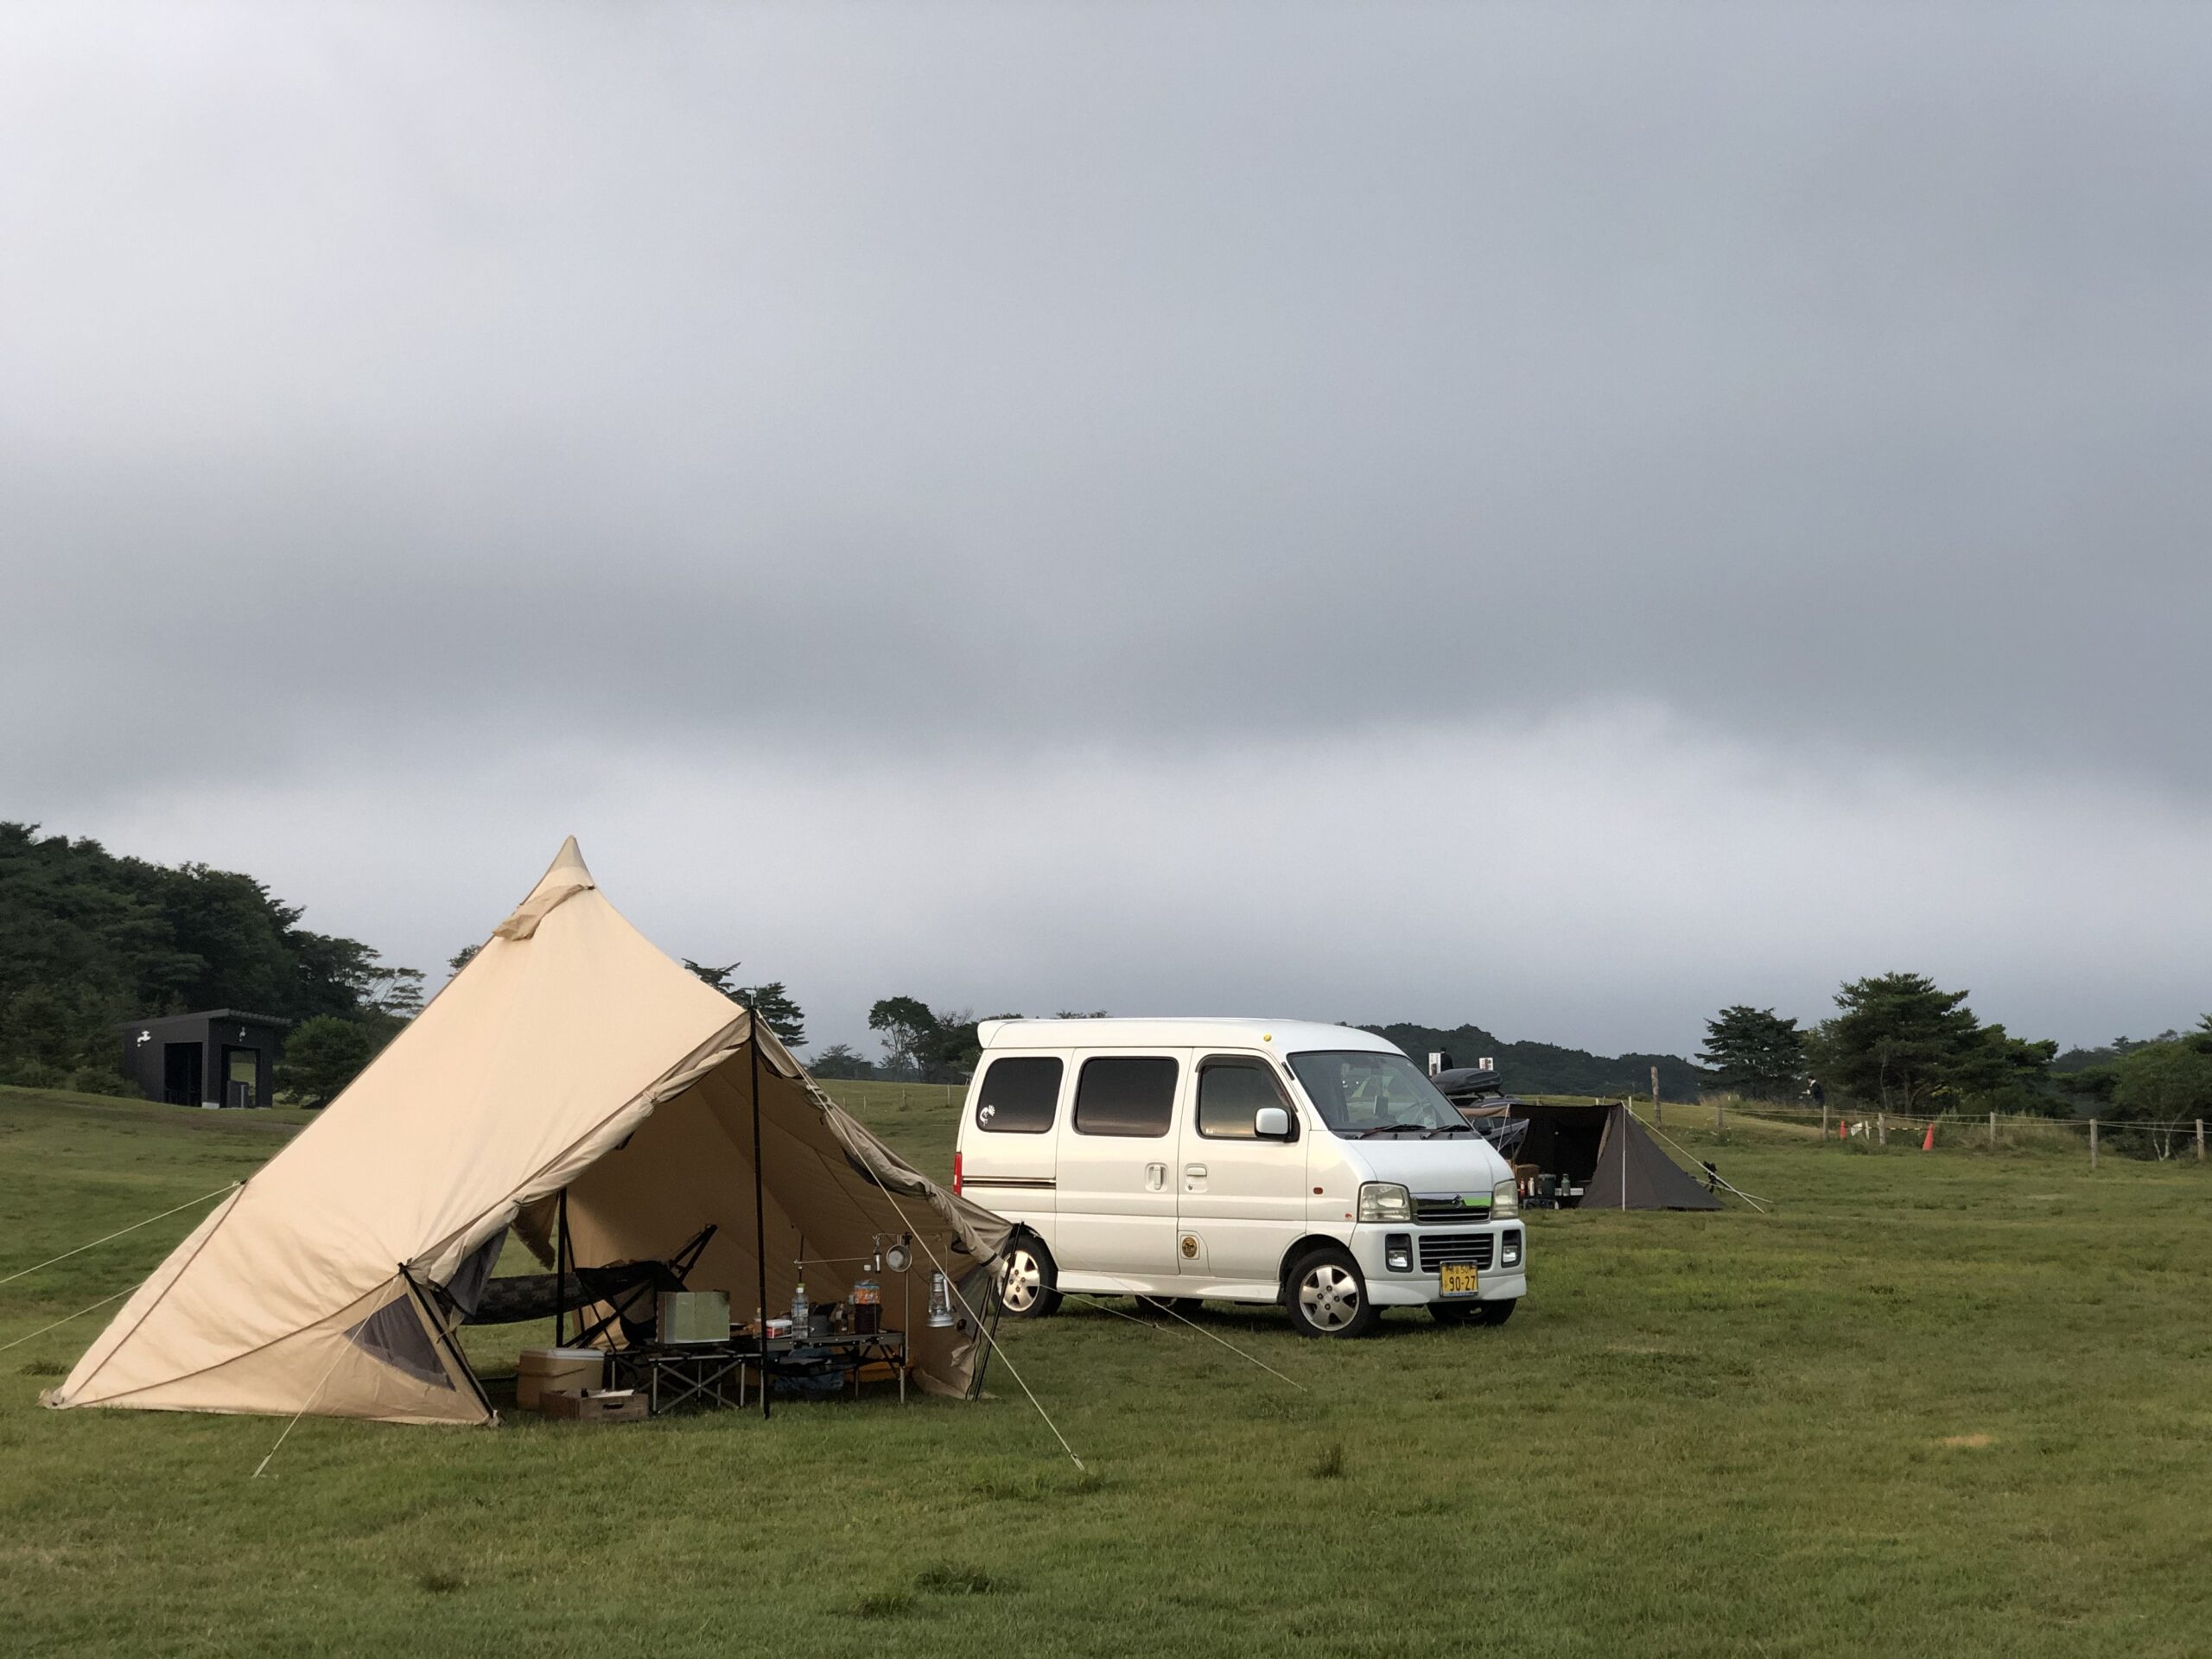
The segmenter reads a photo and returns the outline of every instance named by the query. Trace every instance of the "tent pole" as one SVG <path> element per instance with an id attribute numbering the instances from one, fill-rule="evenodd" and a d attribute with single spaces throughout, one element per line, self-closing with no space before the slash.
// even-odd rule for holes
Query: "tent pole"
<path id="1" fill-rule="evenodd" d="M 760 1077 L 759 1034 L 760 1018 L 756 995 L 748 997 L 748 1041 L 750 1061 L 753 1177 L 756 1222 L 756 1260 L 759 1288 L 758 1357 L 762 1414 L 765 1421 L 772 1414 L 770 1381 L 766 1368 L 767 1281 L 766 1265 L 764 1185 L 761 1165 Z"/>
<path id="2" fill-rule="evenodd" d="M 498 1414 L 480 1381 L 442 1319 L 436 1317 L 435 1304 L 406 1265 L 398 1263 L 398 1270 L 420 1306 L 418 1311 L 436 1319 L 437 1339 L 444 1344 L 454 1363 L 467 1379 L 489 1424 L 496 1427 L 499 1421 Z"/>
<path id="3" fill-rule="evenodd" d="M 569 1266 L 570 1250 L 568 1220 L 568 1192 L 565 1185 L 559 1193 L 556 1204 L 556 1325 L 553 1345 L 557 1349 L 563 1345 L 565 1332 L 565 1282 Z"/>

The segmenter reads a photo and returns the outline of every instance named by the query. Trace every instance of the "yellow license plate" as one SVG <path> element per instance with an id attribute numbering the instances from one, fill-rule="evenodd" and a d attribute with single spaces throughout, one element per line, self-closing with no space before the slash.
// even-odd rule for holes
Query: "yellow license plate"
<path id="1" fill-rule="evenodd" d="M 1478 1269 L 1472 1263 L 1444 1263 L 1440 1268 L 1440 1293 L 1445 1296 L 1477 1294 L 1479 1289 Z"/>

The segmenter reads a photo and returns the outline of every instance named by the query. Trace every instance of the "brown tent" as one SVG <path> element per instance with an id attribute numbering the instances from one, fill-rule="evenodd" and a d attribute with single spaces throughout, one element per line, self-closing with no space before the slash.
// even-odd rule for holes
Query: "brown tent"
<path id="1" fill-rule="evenodd" d="M 147 1280 L 45 1403 L 474 1423 L 493 1414 L 453 1336 L 508 1229 L 542 1245 L 563 1194 L 574 1265 L 665 1261 L 713 1227 L 688 1276 L 690 1288 L 728 1290 L 734 1310 L 757 1302 L 754 1077 L 770 1308 L 788 1303 L 803 1249 L 814 1300 L 843 1300 L 877 1240 L 914 1235 L 914 1274 L 942 1261 L 980 1313 L 1007 1224 L 915 1173 L 823 1094 L 770 1030 L 652 946 L 602 897 L 571 838 L 541 881 L 467 965 L 315 1122 L 213 1211 Z M 970 1392 L 979 1376 L 978 1332 L 964 1316 L 954 1327 L 908 1332 L 918 1381 L 943 1392 Z M 895 1274 L 883 1285 L 889 1306 L 906 1300 Z"/>
<path id="2" fill-rule="evenodd" d="M 1514 1157 L 1583 1189 L 1582 1206 L 1639 1210 L 1665 1209 L 1703 1211 L 1721 1209 L 1720 1201 L 1667 1156 L 1621 1102 L 1554 1105 L 1519 1100 L 1504 1103 L 1457 1102 L 1465 1116 L 1510 1115 L 1529 1124 Z"/>

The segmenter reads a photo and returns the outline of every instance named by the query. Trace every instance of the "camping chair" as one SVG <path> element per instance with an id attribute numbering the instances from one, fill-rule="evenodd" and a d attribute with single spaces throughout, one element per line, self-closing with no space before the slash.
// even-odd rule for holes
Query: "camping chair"
<path id="1" fill-rule="evenodd" d="M 509 1324 L 550 1318 L 563 1311 L 578 1312 L 602 1304 L 609 1310 L 571 1338 L 575 1346 L 588 1346 L 617 1324 L 626 1344 L 650 1341 L 657 1332 L 658 1297 L 662 1292 L 680 1290 L 718 1227 L 710 1224 L 665 1261 L 635 1261 L 594 1268 L 574 1268 L 564 1276 L 554 1274 L 517 1275 L 486 1281 L 474 1306 L 465 1311 L 464 1324 Z"/>

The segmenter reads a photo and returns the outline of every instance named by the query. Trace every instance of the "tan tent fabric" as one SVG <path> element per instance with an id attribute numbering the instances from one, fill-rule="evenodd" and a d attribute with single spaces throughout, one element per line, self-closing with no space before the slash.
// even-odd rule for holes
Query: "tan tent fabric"
<path id="1" fill-rule="evenodd" d="M 141 1287 L 46 1403 L 355 1416 L 406 1421 L 484 1421 L 489 1410 L 454 1351 L 439 1308 L 418 1287 L 442 1284 L 472 1250 L 519 1218 L 545 1225 L 552 1196 L 569 1188 L 571 1245 L 581 1265 L 663 1255 L 711 1221 L 720 1229 L 690 1284 L 727 1290 L 741 1316 L 754 1307 L 750 1023 L 744 1011 L 653 947 L 605 900 L 570 839 L 539 883 L 462 971 L 319 1119 L 213 1213 Z M 772 1307 L 788 1297 L 801 1241 L 810 1258 L 868 1255 L 877 1235 L 918 1231 L 915 1325 L 920 1325 L 931 1251 L 958 1274 L 994 1260 L 1007 1236 L 1006 1223 L 920 1177 L 824 1096 L 765 1027 L 759 1042 Z M 976 1373 L 972 1332 L 911 1332 L 921 1381 L 938 1390 L 967 1392 Z M 816 1299 L 843 1295 L 853 1268 L 808 1269 Z M 883 1276 L 887 1306 L 899 1306 L 898 1275 Z"/>

